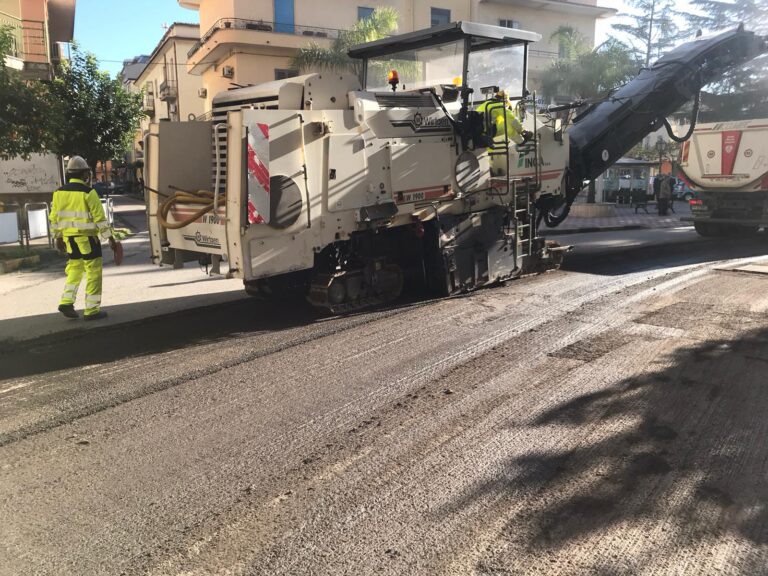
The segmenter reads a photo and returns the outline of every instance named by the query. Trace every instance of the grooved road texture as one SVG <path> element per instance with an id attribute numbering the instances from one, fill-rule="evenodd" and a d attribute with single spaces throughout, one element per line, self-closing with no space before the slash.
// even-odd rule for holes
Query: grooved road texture
<path id="1" fill-rule="evenodd" d="M 722 269 L 743 262 L 765 261 L 755 246 L 743 244 L 729 249 L 695 245 L 677 254 L 610 262 L 572 260 L 571 268 L 448 300 L 418 302 L 344 318 L 319 318 L 299 305 L 282 307 L 244 302 L 59 341 L 38 341 L 0 357 L 0 575 L 72 574 L 479 575 L 768 574 L 768 276 Z"/>

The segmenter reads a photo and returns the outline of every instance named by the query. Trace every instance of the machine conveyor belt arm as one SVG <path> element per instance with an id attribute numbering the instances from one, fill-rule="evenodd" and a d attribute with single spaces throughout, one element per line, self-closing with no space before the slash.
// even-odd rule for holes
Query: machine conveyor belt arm
<path id="1" fill-rule="evenodd" d="M 564 206 L 561 198 L 542 197 L 538 207 L 548 227 L 558 226 L 567 216 L 570 206 L 586 180 L 592 180 L 604 172 L 634 146 L 663 125 L 667 117 L 697 95 L 703 86 L 720 79 L 728 71 L 768 51 L 768 39 L 740 27 L 708 37 L 699 37 L 672 50 L 650 67 L 605 99 L 591 105 L 577 117 L 569 130 L 570 140 L 570 157 Z"/>

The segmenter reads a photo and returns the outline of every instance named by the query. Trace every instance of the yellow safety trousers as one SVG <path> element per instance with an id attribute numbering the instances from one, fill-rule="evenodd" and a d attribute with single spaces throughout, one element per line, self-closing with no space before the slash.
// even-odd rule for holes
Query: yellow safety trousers
<path id="1" fill-rule="evenodd" d="M 91 236 L 64 237 L 66 245 L 68 258 L 66 269 L 66 284 L 60 301 L 60 305 L 75 305 L 78 290 L 84 274 L 86 278 L 84 316 L 96 315 L 100 310 L 102 291 L 102 266 L 101 247 L 98 239 Z"/>

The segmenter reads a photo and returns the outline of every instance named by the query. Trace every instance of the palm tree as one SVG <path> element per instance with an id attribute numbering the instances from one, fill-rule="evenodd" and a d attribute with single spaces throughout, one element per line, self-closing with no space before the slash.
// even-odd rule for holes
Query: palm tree
<path id="1" fill-rule="evenodd" d="M 375 8 L 371 15 L 364 19 L 360 20 L 350 29 L 341 31 L 337 38 L 333 40 L 330 48 L 323 48 L 315 42 L 310 43 L 306 48 L 301 48 L 292 61 L 292 68 L 305 72 L 316 70 L 324 70 L 338 72 L 351 72 L 362 78 L 362 62 L 353 59 L 348 56 L 349 49 L 356 45 L 380 39 L 390 35 L 397 31 L 399 14 L 394 8 L 388 7 Z"/>
<path id="2" fill-rule="evenodd" d="M 591 51 L 587 49 L 582 51 L 577 49 L 574 59 L 565 58 L 553 63 L 542 75 L 541 84 L 544 97 L 550 100 L 568 100 L 576 98 L 595 100 L 606 97 L 610 92 L 630 80 L 637 74 L 640 64 L 634 57 L 630 48 L 618 41 L 611 39 Z M 594 179 L 589 184 L 588 203 L 594 203 L 596 193 Z"/>
<path id="3" fill-rule="evenodd" d="M 582 98 L 593 99 L 601 97 L 633 78 L 637 73 L 641 65 L 633 56 L 631 51 L 626 45 L 611 39 L 592 50 L 579 53 L 573 60 L 563 59 L 553 63 L 543 74 L 541 81 L 543 96 L 548 99 L 573 98 Z"/>
<path id="4" fill-rule="evenodd" d="M 574 28 L 568 25 L 560 25 L 550 37 L 550 41 L 557 41 L 559 48 L 559 58 L 569 60 L 573 60 L 590 50 L 587 38 Z"/>

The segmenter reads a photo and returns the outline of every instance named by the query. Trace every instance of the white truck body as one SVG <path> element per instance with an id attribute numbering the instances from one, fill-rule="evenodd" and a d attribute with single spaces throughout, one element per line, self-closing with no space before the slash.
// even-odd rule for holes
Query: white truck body
<path id="1" fill-rule="evenodd" d="M 682 145 L 680 166 L 683 174 L 697 197 L 691 201 L 692 219 L 699 233 L 706 236 L 721 235 L 756 230 L 762 226 L 768 226 L 768 119 L 701 124 L 696 127 L 690 140 Z"/>
<path id="2" fill-rule="evenodd" d="M 748 192 L 768 189 L 768 119 L 704 124 L 698 125 L 694 131 L 691 139 L 683 145 L 681 166 L 693 190 L 702 191 L 726 190 Z"/>

